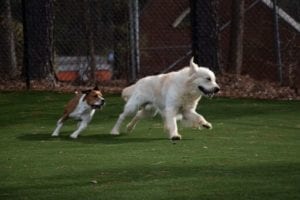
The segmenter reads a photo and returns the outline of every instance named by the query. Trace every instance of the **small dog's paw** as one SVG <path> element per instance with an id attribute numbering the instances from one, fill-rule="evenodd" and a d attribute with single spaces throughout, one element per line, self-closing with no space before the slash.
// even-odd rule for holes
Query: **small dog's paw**
<path id="1" fill-rule="evenodd" d="M 54 137 L 58 137 L 60 135 L 56 133 L 54 133 L 50 136 Z"/>
<path id="2" fill-rule="evenodd" d="M 120 134 L 119 131 L 113 130 L 109 133 L 112 135 L 119 135 Z"/>
<path id="3" fill-rule="evenodd" d="M 175 135 L 171 137 L 171 139 L 172 141 L 181 140 L 181 135 L 177 134 L 179 135 Z"/>
<path id="4" fill-rule="evenodd" d="M 76 135 L 71 134 L 70 137 L 70 138 L 75 139 L 77 139 L 78 136 Z"/>
<path id="5" fill-rule="evenodd" d="M 212 127 L 211 123 L 207 122 L 208 123 L 202 124 L 202 128 L 203 127 L 207 129 L 212 129 Z"/>

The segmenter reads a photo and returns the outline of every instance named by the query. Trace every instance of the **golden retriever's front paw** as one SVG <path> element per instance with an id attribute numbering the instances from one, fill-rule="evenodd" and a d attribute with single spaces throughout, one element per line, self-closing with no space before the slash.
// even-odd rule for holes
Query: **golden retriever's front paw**
<path id="1" fill-rule="evenodd" d="M 212 129 L 212 127 L 211 123 L 207 122 L 208 123 L 202 124 L 202 128 L 203 127 L 207 129 Z"/>
<path id="2" fill-rule="evenodd" d="M 181 140 L 181 135 L 179 134 L 177 135 L 171 136 L 171 138 L 170 138 L 172 141 Z"/>

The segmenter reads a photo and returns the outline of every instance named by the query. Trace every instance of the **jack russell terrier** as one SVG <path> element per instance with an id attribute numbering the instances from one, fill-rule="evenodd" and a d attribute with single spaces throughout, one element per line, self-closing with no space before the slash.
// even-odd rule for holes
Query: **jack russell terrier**
<path id="1" fill-rule="evenodd" d="M 53 133 L 52 134 L 53 137 L 59 136 L 60 129 L 62 128 L 63 124 L 68 118 L 72 118 L 76 120 L 79 120 L 78 124 L 78 128 L 70 135 L 71 138 L 76 139 L 81 132 L 85 129 L 90 121 L 91 121 L 96 109 L 100 109 L 104 105 L 105 101 L 100 90 L 99 90 L 97 86 L 92 90 L 88 90 L 80 92 L 75 92 L 76 96 L 72 99 L 69 101 L 64 110 L 62 117 L 58 120 L 57 125 Z"/>

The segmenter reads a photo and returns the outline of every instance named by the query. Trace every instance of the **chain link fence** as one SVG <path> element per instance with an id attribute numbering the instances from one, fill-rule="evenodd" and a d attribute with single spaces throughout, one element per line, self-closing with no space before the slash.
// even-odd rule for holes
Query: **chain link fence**
<path id="1" fill-rule="evenodd" d="M 68 82 L 71 84 L 85 84 L 90 78 L 94 78 L 98 81 L 106 81 L 115 78 L 126 78 L 128 68 L 129 46 L 128 34 L 129 18 L 128 2 L 120 0 L 93 1 L 91 0 L 83 0 L 79 1 L 51 1 L 53 5 L 51 25 L 50 29 L 51 33 L 45 40 L 49 39 L 51 44 L 51 64 L 55 73 L 57 80 L 63 82 Z M 5 0 L 0 3 L 0 61 L 0 73 L 4 79 L 17 78 L 24 77 L 24 63 L 23 59 L 24 51 L 24 37 L 23 35 L 26 19 L 23 18 L 25 12 L 21 0 Z M 46 22 L 41 20 L 32 27 L 28 27 L 37 30 L 33 32 L 28 32 L 29 43 L 27 47 L 29 49 L 36 44 L 41 43 L 40 38 L 44 35 L 43 28 Z M 41 9 L 35 9 L 24 0 L 26 6 L 35 11 L 27 15 L 27 23 L 29 18 L 33 19 L 40 18 L 46 13 Z M 41 58 L 44 53 L 39 50 L 33 50 L 37 59 Z"/>
<path id="2" fill-rule="evenodd" d="M 296 73 L 297 68 L 299 68 L 300 45 L 299 30 L 300 26 L 295 11 L 283 8 L 279 2 L 276 7 L 276 14 L 278 17 L 278 24 L 279 28 L 277 34 L 279 34 L 279 40 L 276 40 L 275 35 L 276 35 L 274 17 L 274 8 L 273 1 L 267 0 L 262 0 L 250 1 L 245 1 L 244 39 L 243 40 L 243 54 L 242 73 L 247 74 L 257 79 L 261 80 L 265 79 L 277 82 L 280 82 L 280 76 L 282 76 L 284 84 L 289 84 L 290 81 Z M 227 59 L 229 50 L 229 46 L 227 42 L 230 38 L 230 32 L 229 28 L 230 22 L 230 9 L 226 8 L 221 16 L 225 16 L 221 25 L 220 38 L 221 36 L 221 49 L 222 61 L 225 66 L 230 64 Z M 283 63 L 278 63 L 277 58 L 279 52 Z M 281 44 L 280 49 L 276 49 L 276 45 L 277 41 Z M 300 11 L 300 4 L 294 1 L 295 5 Z M 278 68 L 278 64 L 282 65 L 282 72 L 279 72 Z M 221 9 L 227 6 L 222 2 Z M 293 75 L 289 72 L 293 71 Z"/>
<path id="3" fill-rule="evenodd" d="M 138 26 L 134 33 L 130 30 L 132 22 L 130 4 L 131 0 L 81 0 L 77 1 L 47 0 L 53 3 L 53 20 L 50 29 L 51 33 L 49 37 L 51 48 L 50 65 L 53 69 L 57 81 L 80 85 L 85 84 L 91 80 L 105 82 L 113 80 L 129 79 L 133 64 L 132 57 L 132 33 L 138 34 L 138 63 L 137 78 L 141 77 L 176 70 L 187 64 L 192 55 L 192 50 L 193 43 L 191 35 L 191 10 L 190 6 L 193 0 L 138 0 L 138 13 Z M 300 27 L 299 22 L 300 2 L 296 0 L 278 1 L 275 7 L 272 0 L 245 0 L 242 74 L 247 74 L 256 79 L 263 79 L 278 82 L 281 74 L 283 84 L 300 88 L 300 71 L 299 67 L 300 49 Z M 2 0 L 0 4 L 0 72 L 2 80 L 21 79 L 25 76 L 26 69 L 24 65 L 24 47 L 31 48 L 24 43 L 24 10 L 21 0 Z M 230 65 L 228 52 L 230 47 L 230 31 L 232 11 L 231 6 L 232 0 L 225 0 L 219 1 L 215 0 L 216 4 L 219 63 L 218 69 L 222 72 L 226 72 Z M 35 24 L 36 34 L 40 34 L 43 24 Z M 274 29 L 275 19 L 275 14 L 278 18 L 278 33 Z M 36 18 L 42 17 L 44 13 L 37 13 Z M 276 45 L 279 41 L 280 49 L 276 52 Z M 35 46 L 40 41 L 32 39 Z M 37 51 L 35 56 L 40 57 L 41 52 Z M 275 40 L 277 33 L 280 40 Z M 203 19 L 208 16 L 203 13 Z M 281 58 L 278 64 L 278 54 Z M 282 71 L 278 71 L 280 64 Z"/>
<path id="4" fill-rule="evenodd" d="M 9 77 L 18 78 L 21 74 L 23 63 L 23 29 L 22 18 L 21 1 L 11 2 L 7 0 L 0 2 L 0 62 L 0 73 L 3 80 Z"/>
<path id="5" fill-rule="evenodd" d="M 117 79 L 126 77 L 129 64 L 129 30 L 128 32 L 129 19 L 128 2 L 119 0 L 105 1 L 96 1 L 84 0 L 82 1 L 55 1 L 55 8 L 54 42 L 55 56 L 55 69 L 58 80 L 63 81 L 75 82 L 79 84 L 83 84 L 92 78 L 98 81 L 108 81 L 113 78 Z"/>
<path id="6" fill-rule="evenodd" d="M 125 1 L 85 1 L 55 1 L 55 8 L 54 42 L 55 56 L 55 69 L 59 81 L 75 81 L 82 84 L 93 76 L 99 81 L 111 80 L 113 73 L 117 79 L 128 65 L 128 29 L 128 7 Z"/>

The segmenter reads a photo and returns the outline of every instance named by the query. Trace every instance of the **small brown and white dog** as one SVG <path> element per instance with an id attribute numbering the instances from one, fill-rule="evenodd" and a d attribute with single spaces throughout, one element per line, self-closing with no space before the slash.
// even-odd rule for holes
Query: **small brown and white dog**
<path id="1" fill-rule="evenodd" d="M 65 107 L 64 112 L 61 118 L 58 120 L 57 125 L 53 133 L 52 134 L 53 137 L 59 136 L 60 129 L 62 128 L 63 124 L 68 118 L 72 118 L 76 120 L 79 120 L 78 124 L 78 128 L 70 135 L 71 138 L 76 139 L 81 132 L 85 129 L 90 121 L 91 121 L 96 109 L 100 109 L 104 105 L 105 101 L 100 90 L 99 90 L 97 86 L 92 90 L 88 90 L 79 92 L 75 92 L 76 96 L 68 102 L 68 103 Z"/>

